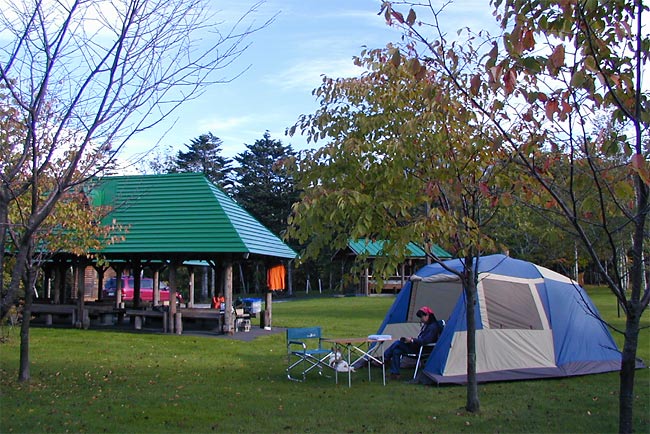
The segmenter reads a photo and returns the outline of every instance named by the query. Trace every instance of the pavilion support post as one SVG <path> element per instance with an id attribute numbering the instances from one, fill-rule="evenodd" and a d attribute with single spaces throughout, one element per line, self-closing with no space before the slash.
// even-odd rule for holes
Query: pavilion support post
<path id="1" fill-rule="evenodd" d="M 68 272 L 71 271 L 71 265 L 65 262 L 62 266 L 61 294 L 61 304 L 68 304 L 72 303 L 72 301 L 74 290 L 74 277 L 69 286 L 70 290 L 68 292 Z"/>
<path id="2" fill-rule="evenodd" d="M 201 267 L 201 300 L 204 301 L 209 299 L 208 294 L 208 277 L 209 267 L 203 266 L 205 267 Z"/>
<path id="3" fill-rule="evenodd" d="M 191 266 L 187 266 L 189 277 L 189 298 L 187 301 L 187 306 L 193 308 L 194 306 L 195 281 L 195 267 Z"/>
<path id="4" fill-rule="evenodd" d="M 263 313 L 264 317 L 263 321 L 264 329 L 267 330 L 271 330 L 272 322 L 272 291 L 268 290 L 266 293 L 265 302 L 265 309 Z"/>
<path id="5" fill-rule="evenodd" d="M 248 291 L 245 277 L 243 272 L 243 268 L 241 262 L 236 263 L 238 266 L 239 276 L 242 287 L 242 293 L 247 295 L 249 291 Z"/>
<path id="6" fill-rule="evenodd" d="M 77 321 L 74 327 L 88 329 L 90 325 L 90 320 L 86 309 L 85 308 L 85 275 L 86 263 L 82 261 L 74 265 L 75 284 L 77 297 L 77 316 L 76 314 Z"/>
<path id="7" fill-rule="evenodd" d="M 215 267 L 216 266 L 211 266 L 210 269 L 210 298 L 214 297 L 216 294 L 216 279 L 217 271 Z"/>
<path id="8" fill-rule="evenodd" d="M 289 296 L 293 296 L 293 275 L 292 271 L 293 265 L 293 261 L 289 260 L 291 261 L 288 261 L 286 269 L 287 269 L 287 284 L 286 282 L 287 288 L 287 293 Z"/>
<path id="9" fill-rule="evenodd" d="M 97 299 L 98 301 L 102 301 L 103 297 L 103 293 L 104 281 L 105 273 L 107 269 L 106 267 L 95 264 L 94 268 L 97 274 Z"/>
<path id="10" fill-rule="evenodd" d="M 231 335 L 234 334 L 233 298 L 233 263 L 229 258 L 224 266 L 223 280 L 224 290 L 225 304 L 224 327 L 224 333 Z"/>
<path id="11" fill-rule="evenodd" d="M 133 307 L 137 309 L 140 307 L 141 295 L 141 286 L 142 265 L 139 259 L 134 259 L 132 265 L 132 270 L 134 281 Z"/>
<path id="12" fill-rule="evenodd" d="M 362 294 L 368 296 L 369 294 L 369 269 L 367 266 L 364 270 L 364 275 L 362 281 L 363 288 L 362 289 Z"/>
<path id="13" fill-rule="evenodd" d="M 160 273 L 164 267 L 164 265 L 153 264 L 149 266 L 153 271 L 153 306 L 157 306 L 161 304 L 160 301 Z"/>
<path id="14" fill-rule="evenodd" d="M 152 302 L 153 306 L 158 306 L 160 302 L 160 275 L 159 270 L 155 267 L 153 274 L 153 298 Z"/>
<path id="15" fill-rule="evenodd" d="M 77 312 L 76 316 L 77 320 L 73 325 L 77 328 L 82 328 L 81 321 L 83 317 L 84 302 L 83 285 L 83 274 L 81 271 L 81 265 L 77 263 L 73 267 L 73 291 L 76 297 L 77 305 Z"/>
<path id="16" fill-rule="evenodd" d="M 123 308 L 122 297 L 123 284 L 122 283 L 122 276 L 124 267 L 121 265 L 115 265 L 114 269 L 116 273 L 116 283 L 115 308 L 119 309 Z"/>
<path id="17" fill-rule="evenodd" d="M 50 303 L 52 300 L 52 268 L 48 266 L 46 266 L 43 270 L 43 282 L 45 290 L 44 296 Z"/>
<path id="18" fill-rule="evenodd" d="M 57 263 L 54 270 L 54 285 L 53 300 L 54 304 L 61 304 L 61 299 L 62 275 L 62 267 Z"/>
<path id="19" fill-rule="evenodd" d="M 177 281 L 176 277 L 177 265 L 178 265 L 176 261 L 172 261 L 169 268 L 169 301 L 168 332 L 173 334 L 175 331 L 175 325 L 177 308 L 176 305 Z"/>

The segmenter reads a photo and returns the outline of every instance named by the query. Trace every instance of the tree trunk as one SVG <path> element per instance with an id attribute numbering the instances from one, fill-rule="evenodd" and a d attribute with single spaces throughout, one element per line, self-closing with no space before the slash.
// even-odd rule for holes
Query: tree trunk
<path id="1" fill-rule="evenodd" d="M 466 266 L 465 275 L 467 279 L 465 284 L 467 321 L 467 397 L 466 410 L 475 413 L 480 411 L 480 406 L 476 373 L 476 322 L 475 317 L 477 285 L 472 266 L 472 260 L 466 262 Z"/>
<path id="2" fill-rule="evenodd" d="M 622 355 L 621 369 L 619 375 L 620 379 L 619 394 L 619 433 L 633 433 L 634 384 L 636 361 L 636 355 L 638 343 L 639 325 L 639 316 L 635 308 L 634 311 L 628 311 L 626 323 L 625 337 Z"/>
<path id="3" fill-rule="evenodd" d="M 0 303 L 0 318 L 4 318 L 15 303 L 22 278 L 27 269 L 28 255 L 30 248 L 31 239 L 28 237 L 21 237 L 20 242 L 11 271 L 11 275 L 8 289 L 4 294 Z M 6 290 L 3 286 L 2 291 Z"/>
<path id="4" fill-rule="evenodd" d="M 25 298 L 23 307 L 21 328 L 20 335 L 20 355 L 18 381 L 21 382 L 26 382 L 30 380 L 30 350 L 29 346 L 30 340 L 30 327 L 31 311 L 33 300 L 33 274 L 29 269 L 27 272 L 28 277 L 25 283 Z"/>
<path id="5" fill-rule="evenodd" d="M 4 189 L 0 189 L 0 271 L 4 270 L 6 247 L 6 241 L 9 229 L 10 228 L 8 218 L 8 206 L 9 200 L 6 196 Z M 0 288 L 5 288 L 4 277 L 4 273 L 0 272 Z M 0 319 L 4 318 L 5 310 L 1 309 L 3 315 Z"/>
<path id="6" fill-rule="evenodd" d="M 646 238 L 645 225 L 648 216 L 649 190 L 637 174 L 634 178 L 638 212 L 634 221 L 634 232 L 632 242 L 632 261 L 629 278 L 631 289 L 630 297 L 626 304 L 626 323 L 625 336 L 622 354 L 621 369 L 619 375 L 620 380 L 619 391 L 619 433 L 633 433 L 633 427 L 634 383 L 640 319 L 648 304 L 647 282 L 644 282 L 645 271 L 644 254 Z M 640 131 L 637 123 L 637 154 L 641 156 Z"/>

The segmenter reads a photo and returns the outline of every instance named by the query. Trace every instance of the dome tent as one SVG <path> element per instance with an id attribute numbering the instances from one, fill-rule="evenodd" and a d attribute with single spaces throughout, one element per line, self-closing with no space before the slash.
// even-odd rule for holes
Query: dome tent
<path id="1" fill-rule="evenodd" d="M 478 275 L 476 317 L 477 378 L 478 382 L 572 376 L 620 370 L 621 356 L 611 335 L 605 325 L 601 322 L 596 308 L 584 290 L 575 281 L 543 267 L 502 255 L 478 257 Z M 446 325 L 419 378 L 422 382 L 466 384 L 466 340 L 467 332 L 465 296 L 457 276 L 444 267 L 460 272 L 463 266 L 460 259 L 445 261 L 445 267 L 439 264 L 428 265 L 419 270 L 404 287 L 389 310 L 378 333 L 399 336 L 417 333 L 416 311 L 421 305 L 431 306 L 438 319 L 446 320 Z"/>

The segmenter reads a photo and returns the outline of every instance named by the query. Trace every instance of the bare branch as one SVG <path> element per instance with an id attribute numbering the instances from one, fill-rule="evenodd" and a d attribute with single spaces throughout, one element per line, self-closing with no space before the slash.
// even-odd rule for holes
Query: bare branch
<path id="1" fill-rule="evenodd" d="M 234 63 L 248 46 L 251 35 L 270 24 L 274 16 L 256 24 L 255 18 L 263 2 L 255 3 L 233 22 L 221 21 L 210 0 L 129 0 L 122 2 L 103 0 L 74 0 L 63 2 L 29 1 L 4 3 L 0 15 L 3 37 L 0 47 L 0 103 L 19 113 L 21 148 L 3 143 L 3 155 L 9 156 L 0 167 L 0 208 L 5 210 L 24 194 L 30 193 L 30 210 L 16 210 L 22 213 L 19 224 L 12 233 L 19 249 L 8 292 L 2 278 L 2 315 L 12 302 L 29 261 L 31 240 L 64 193 L 109 165 L 130 138 L 169 117 L 177 108 L 199 96 L 210 86 L 235 79 L 246 69 L 230 71 Z M 10 222 L 8 214 L 0 213 L 3 245 Z M 0 265 L 4 264 L 4 247 L 0 252 Z"/>

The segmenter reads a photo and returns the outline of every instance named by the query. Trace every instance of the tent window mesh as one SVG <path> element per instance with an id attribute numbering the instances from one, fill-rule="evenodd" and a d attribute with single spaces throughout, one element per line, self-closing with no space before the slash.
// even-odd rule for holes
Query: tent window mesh
<path id="1" fill-rule="evenodd" d="M 484 279 L 483 283 L 485 300 L 489 328 L 494 329 L 521 329 L 542 330 L 543 326 L 533 297 L 531 293 L 531 287 L 527 284 L 497 280 Z"/>
<path id="2" fill-rule="evenodd" d="M 418 322 L 419 320 L 416 316 L 417 310 L 423 306 L 429 306 L 434 312 L 437 319 L 442 319 L 447 320 L 451 314 L 460 296 L 463 287 L 458 282 L 430 282 L 421 281 L 414 282 L 407 317 L 407 322 Z"/>

